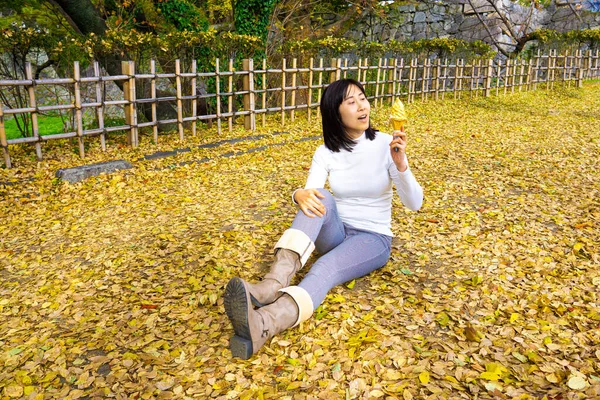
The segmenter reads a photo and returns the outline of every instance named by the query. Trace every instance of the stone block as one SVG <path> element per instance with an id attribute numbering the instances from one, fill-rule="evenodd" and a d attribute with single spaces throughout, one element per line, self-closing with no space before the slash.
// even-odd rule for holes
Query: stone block
<path id="1" fill-rule="evenodd" d="M 438 36 L 442 34 L 444 34 L 444 25 L 443 23 L 435 22 L 436 23 L 431 23 L 429 26 L 430 32 L 433 33 L 433 36 Z"/>
<path id="2" fill-rule="evenodd" d="M 413 25 L 413 31 L 412 33 L 416 35 L 417 34 L 425 32 L 427 28 L 427 24 L 425 23 L 417 23 Z"/>
<path id="3" fill-rule="evenodd" d="M 435 5 L 432 10 L 432 13 L 435 14 L 446 14 L 447 12 L 447 7 L 442 5 Z"/>
<path id="4" fill-rule="evenodd" d="M 404 13 L 412 13 L 416 11 L 416 9 L 414 5 L 413 4 L 410 4 L 406 5 L 402 5 L 397 8 L 399 12 Z"/>
<path id="5" fill-rule="evenodd" d="M 486 13 L 495 12 L 494 7 L 490 3 L 491 0 L 474 0 L 472 1 L 474 8 L 469 4 L 465 4 L 463 10 L 464 14 L 469 15 L 475 14 L 476 12 L 481 13 Z"/>
<path id="6" fill-rule="evenodd" d="M 64 169 L 59 169 L 55 175 L 59 179 L 73 183 L 79 182 L 93 176 L 97 176 L 103 173 L 108 173 L 120 170 L 129 169 L 134 167 L 129 162 L 122 160 L 115 160 L 112 161 L 87 165 Z"/>
<path id="7" fill-rule="evenodd" d="M 479 26 L 482 24 L 481 23 L 477 17 L 470 17 L 466 18 L 461 22 L 459 30 L 464 32 L 465 31 L 471 31 L 479 28 L 483 29 L 483 27 Z"/>
<path id="8" fill-rule="evenodd" d="M 425 23 L 417 23 L 419 24 L 414 24 L 413 35 L 413 40 L 427 39 L 427 24 Z"/>
<path id="9" fill-rule="evenodd" d="M 427 19 L 427 17 L 425 13 L 423 12 L 416 12 L 413 21 L 415 24 L 425 22 Z"/>
<path id="10" fill-rule="evenodd" d="M 430 14 L 427 19 L 429 23 L 430 22 L 435 22 L 444 21 L 446 17 L 445 15 L 437 14 Z"/>

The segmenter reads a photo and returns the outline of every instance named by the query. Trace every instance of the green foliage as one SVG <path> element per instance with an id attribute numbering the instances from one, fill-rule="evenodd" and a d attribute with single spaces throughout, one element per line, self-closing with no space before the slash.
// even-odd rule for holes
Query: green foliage
<path id="1" fill-rule="evenodd" d="M 495 53 L 489 45 L 481 41 L 468 42 L 464 40 L 453 38 L 433 38 L 431 39 L 423 39 L 415 41 L 399 42 L 391 41 L 389 45 L 389 50 L 403 56 L 407 56 L 428 57 L 434 55 L 440 58 L 461 58 L 469 60 L 474 59 L 486 59 L 494 57 Z"/>
<path id="2" fill-rule="evenodd" d="M 197 7 L 184 0 L 159 0 L 157 6 L 158 9 L 169 23 L 173 24 L 178 31 L 193 31 L 195 32 L 208 30 L 209 24 L 207 18 L 201 13 Z"/>
<path id="3" fill-rule="evenodd" d="M 236 31 L 241 34 L 257 36 L 266 44 L 270 19 L 274 9 L 277 0 L 236 0 L 234 6 L 234 20 Z"/>
<path id="4" fill-rule="evenodd" d="M 366 57 L 378 58 L 383 56 L 386 51 L 386 45 L 378 42 L 369 41 L 362 43 L 358 46 L 357 52 L 359 56 Z"/>
<path id="5" fill-rule="evenodd" d="M 539 51 L 544 52 L 553 49 L 562 52 L 584 48 L 594 50 L 600 48 L 600 30 L 594 29 L 574 30 L 561 33 L 554 30 L 544 29 L 534 31 L 529 35 L 534 42 L 522 55 L 526 58 L 531 58 Z"/>
<path id="6" fill-rule="evenodd" d="M 324 38 L 315 40 L 311 39 L 306 39 L 294 41 L 290 41 L 285 44 L 285 47 L 288 53 L 298 56 L 321 57 L 337 57 L 342 54 L 352 52 L 356 50 L 358 44 L 348 39 L 328 36 Z"/>
<path id="7" fill-rule="evenodd" d="M 293 56 L 328 57 L 339 57 L 349 53 L 354 53 L 361 57 L 377 58 L 387 54 L 400 57 L 415 56 L 419 57 L 435 55 L 439 57 L 458 57 L 470 59 L 479 58 L 492 58 L 495 54 L 490 46 L 480 41 L 470 42 L 452 38 L 443 38 L 425 39 L 414 41 L 401 41 L 391 40 L 385 43 L 367 41 L 358 43 L 348 39 L 328 36 L 322 39 L 315 40 L 307 39 L 288 42 L 285 48 L 286 52 Z"/>
<path id="8" fill-rule="evenodd" d="M 188 31 L 159 34 L 140 32 L 133 29 L 129 30 L 107 30 L 105 35 L 101 37 L 93 34 L 84 37 L 76 36 L 59 39 L 52 36 L 42 29 L 23 26 L 14 26 L 0 30 L 0 52 L 5 53 L 18 50 L 22 53 L 26 53 L 33 48 L 43 49 L 57 59 L 72 61 L 81 61 L 85 66 L 96 57 L 102 57 L 117 53 L 127 59 L 143 62 L 155 57 L 165 57 L 187 59 L 194 56 L 201 48 L 209 49 L 206 55 L 212 58 L 229 58 L 234 56 L 253 57 L 255 53 L 262 45 L 257 37 L 229 32 L 217 32 L 213 30 L 205 32 L 194 32 Z"/>
<path id="9" fill-rule="evenodd" d="M 550 29 L 540 29 L 531 33 L 530 36 L 532 40 L 536 40 L 541 43 L 550 43 L 559 40 L 561 36 L 557 31 Z"/>
<path id="10" fill-rule="evenodd" d="M 532 6 L 538 9 L 542 9 L 549 6 L 552 2 L 552 0 L 518 0 L 515 2 L 525 7 L 530 7 Z"/>

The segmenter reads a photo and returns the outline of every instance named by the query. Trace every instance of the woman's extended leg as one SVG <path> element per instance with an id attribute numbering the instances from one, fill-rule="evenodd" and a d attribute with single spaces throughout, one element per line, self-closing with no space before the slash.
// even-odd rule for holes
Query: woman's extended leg
<path id="1" fill-rule="evenodd" d="M 286 230 L 275 246 L 275 260 L 269 271 L 260 283 L 247 285 L 249 289 L 252 303 L 260 307 L 273 302 L 282 294 L 278 292 L 281 288 L 288 286 L 295 273 L 303 267 L 315 246 L 320 254 L 324 254 L 341 243 L 345 236 L 345 228 L 339 217 L 333 196 L 326 189 L 318 189 L 325 196 L 321 200 L 326 208 L 326 214 L 322 217 L 309 218 L 301 210 L 297 214 L 290 229 Z"/>
<path id="2" fill-rule="evenodd" d="M 258 351 L 266 341 L 278 333 L 309 318 L 314 309 L 311 297 L 307 291 L 297 286 L 288 287 L 291 277 L 303 266 L 315 245 L 321 254 L 328 252 L 344 241 L 345 235 L 345 228 L 338 215 L 333 196 L 325 190 L 321 190 L 325 197 L 323 201 L 327 210 L 324 217 L 309 218 L 299 211 L 291 227 L 286 231 L 276 246 L 276 261 L 263 281 L 257 284 L 250 284 L 239 278 L 230 279 L 225 291 L 224 302 L 225 309 L 234 329 L 235 334 L 230 341 L 232 356 L 246 359 Z M 251 303 L 270 303 L 255 310 Z"/>
<path id="3" fill-rule="evenodd" d="M 251 304 L 249 284 L 238 278 L 233 278 L 227 285 L 224 304 L 228 316 L 234 328 L 235 334 L 231 339 L 230 346 L 233 356 L 246 359 L 259 350 L 262 345 L 276 334 L 309 318 L 314 310 L 322 301 L 327 293 L 332 287 L 347 281 L 367 274 L 385 264 L 389 258 L 391 246 L 391 237 L 349 228 L 347 236 L 343 242 L 317 260 L 309 272 L 298 286 L 285 287 L 279 290 L 283 295 L 270 305 L 254 310 Z"/>
<path id="4" fill-rule="evenodd" d="M 377 233 L 357 230 L 348 226 L 346 239 L 334 249 L 321 257 L 315 262 L 298 286 L 308 292 L 312 300 L 313 308 L 316 309 L 323 300 L 330 289 L 345 282 L 365 275 L 385 265 L 389 259 L 391 248 L 391 237 Z"/>

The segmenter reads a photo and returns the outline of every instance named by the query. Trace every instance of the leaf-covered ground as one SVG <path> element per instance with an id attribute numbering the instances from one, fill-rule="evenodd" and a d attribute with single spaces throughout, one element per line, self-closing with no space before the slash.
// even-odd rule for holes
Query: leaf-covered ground
<path id="1" fill-rule="evenodd" d="M 212 130 L 186 143 L 193 151 L 157 161 L 138 161 L 142 155 L 183 146 L 165 137 L 159 146 L 146 144 L 133 151 L 115 142 L 102 154 L 93 140 L 86 163 L 119 158 L 130 160 L 136 168 L 70 185 L 52 179 L 57 168 L 82 164 L 73 150 L 48 144 L 48 159 L 36 164 L 32 150 L 14 150 L 15 169 L 0 171 L 0 332 L 0 398 L 246 398 L 313 398 L 488 399 L 492 398 L 547 399 L 599 398 L 600 390 L 600 83 L 587 83 L 585 88 L 514 94 L 497 98 L 409 104 L 410 163 L 426 194 L 422 211 L 406 212 L 396 200 L 393 227 L 396 234 L 391 262 L 374 274 L 333 290 L 311 320 L 274 338 L 248 362 L 232 358 L 227 346 L 232 330 L 223 310 L 222 293 L 227 281 L 234 276 L 257 280 L 268 268 L 272 244 L 289 225 L 295 211 L 289 198 L 293 189 L 302 186 L 318 139 L 302 140 L 319 134 L 318 124 L 301 117 L 285 128 L 286 134 L 199 149 L 195 145 L 249 134 L 240 130 L 219 138 Z M 384 127 L 388 107 L 375 110 L 374 125 Z M 266 134 L 283 129 L 273 122 L 257 134 Z"/>

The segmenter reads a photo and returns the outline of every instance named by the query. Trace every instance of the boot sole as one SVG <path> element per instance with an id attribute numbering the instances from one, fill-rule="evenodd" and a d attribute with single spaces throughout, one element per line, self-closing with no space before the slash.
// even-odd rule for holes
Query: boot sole
<path id="1" fill-rule="evenodd" d="M 251 357 L 253 353 L 252 343 L 248 319 L 249 304 L 245 286 L 242 280 L 236 277 L 230 280 L 225 290 L 224 301 L 224 305 L 227 315 L 233 326 L 235 334 L 230 341 L 230 349 L 233 356 L 238 358 L 247 359 Z"/>

